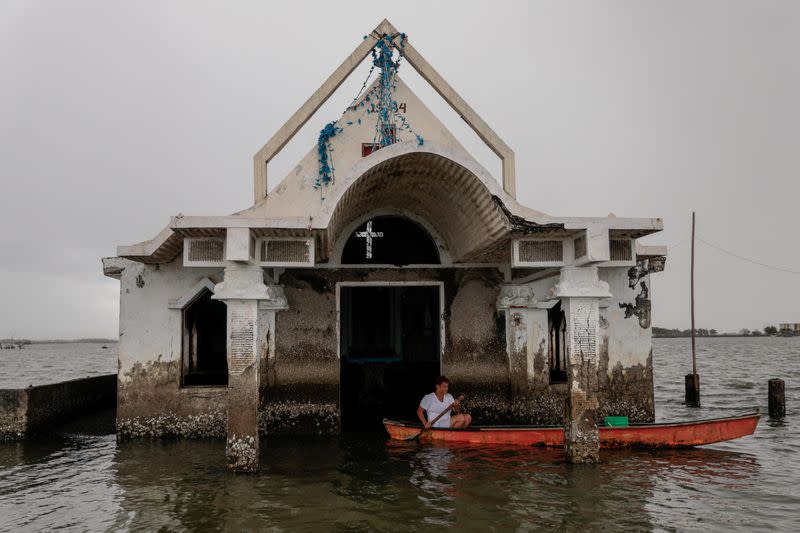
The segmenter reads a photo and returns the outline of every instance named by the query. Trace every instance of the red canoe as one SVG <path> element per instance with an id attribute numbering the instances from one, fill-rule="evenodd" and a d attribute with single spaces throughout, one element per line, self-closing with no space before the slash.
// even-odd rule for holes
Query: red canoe
<path id="1" fill-rule="evenodd" d="M 657 448 L 686 447 L 708 444 L 729 440 L 753 434 L 760 417 L 759 412 L 737 416 L 686 422 L 633 424 L 626 427 L 600 427 L 601 448 L 640 447 Z M 517 444 L 521 445 L 563 447 L 564 443 L 564 426 L 474 426 L 466 429 L 431 429 L 420 433 L 419 440 L 442 442 L 454 442 L 478 444 Z M 384 425 L 391 439 L 408 440 L 419 434 L 422 428 L 420 424 L 405 423 L 384 419 Z"/>

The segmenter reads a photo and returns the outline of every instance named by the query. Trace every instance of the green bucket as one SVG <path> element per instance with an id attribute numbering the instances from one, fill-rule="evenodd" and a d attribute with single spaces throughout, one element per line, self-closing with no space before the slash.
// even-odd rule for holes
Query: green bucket
<path id="1" fill-rule="evenodd" d="M 627 416 L 608 416 L 604 417 L 604 426 L 613 427 L 625 427 L 629 426 L 629 421 Z"/>

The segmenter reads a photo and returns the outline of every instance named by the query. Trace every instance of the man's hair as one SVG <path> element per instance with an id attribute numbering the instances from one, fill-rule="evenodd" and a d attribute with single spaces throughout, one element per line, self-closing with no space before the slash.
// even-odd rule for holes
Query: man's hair
<path id="1" fill-rule="evenodd" d="M 435 385 L 438 386 L 442 384 L 443 383 L 448 383 L 449 385 L 449 380 L 446 376 L 440 375 L 435 380 Z"/>

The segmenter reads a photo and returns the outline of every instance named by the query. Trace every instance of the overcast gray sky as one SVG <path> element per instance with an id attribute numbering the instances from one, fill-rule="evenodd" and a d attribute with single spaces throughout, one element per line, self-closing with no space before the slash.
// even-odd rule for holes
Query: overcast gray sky
<path id="1" fill-rule="evenodd" d="M 220 215 L 246 208 L 252 202 L 252 156 L 384 16 L 388 18 L 516 152 L 518 198 L 522 203 L 554 215 L 664 217 L 666 230 L 649 241 L 671 246 L 666 272 L 653 277 L 653 313 L 656 326 L 687 328 L 689 324 L 689 237 L 691 209 L 698 212 L 698 235 L 710 244 L 763 263 L 800 273 L 796 204 L 800 201 L 800 2 L 791 1 L 433 2 L 153 2 L 3 0 L 0 11 L 0 336 L 43 338 L 117 335 L 119 282 L 103 277 L 99 257 L 115 255 L 115 246 L 150 239 L 176 214 Z M 697 244 L 697 326 L 733 331 L 800 319 L 800 274 L 771 269 L 728 256 L 704 244 Z M 338 117 L 360 86 L 366 71 L 363 65 L 270 166 L 271 187 L 313 144 L 322 124 Z M 499 175 L 499 161 L 407 64 L 400 74 L 489 170 Z"/>

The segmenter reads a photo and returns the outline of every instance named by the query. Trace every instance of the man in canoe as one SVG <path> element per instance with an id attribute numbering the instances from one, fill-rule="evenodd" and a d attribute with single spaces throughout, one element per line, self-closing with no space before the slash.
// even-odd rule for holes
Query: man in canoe
<path id="1" fill-rule="evenodd" d="M 434 392 L 428 394 L 423 397 L 418 408 L 417 413 L 418 417 L 426 429 L 431 427 L 431 422 L 444 412 L 444 414 L 433 423 L 433 427 L 438 428 L 466 428 L 471 424 L 472 420 L 471 415 L 465 413 L 461 413 L 461 405 L 459 400 L 455 400 L 452 395 L 448 393 L 449 381 L 445 376 L 438 376 L 435 381 L 435 388 Z"/>

